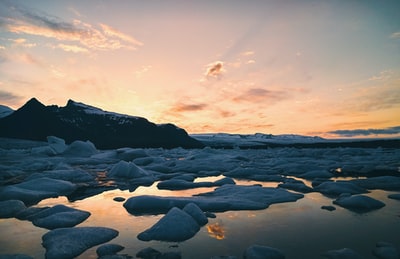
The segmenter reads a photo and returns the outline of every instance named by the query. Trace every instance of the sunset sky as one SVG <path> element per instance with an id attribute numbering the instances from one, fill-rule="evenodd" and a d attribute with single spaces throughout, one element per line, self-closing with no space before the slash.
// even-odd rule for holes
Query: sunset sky
<path id="1" fill-rule="evenodd" d="M 292 0 L 238 1 L 234 0 L 194 1 L 186 0 L 110 1 L 53 1 L 32 1 L 0 0 L 0 103 L 16 109 L 34 96 L 46 105 L 55 104 L 64 106 L 69 98 L 110 111 L 144 117 L 156 123 L 172 122 L 190 133 L 217 132 L 242 133 L 256 133 L 318 135 L 326 137 L 354 137 L 400 136 L 400 0 L 335 1 L 319 0 Z"/>

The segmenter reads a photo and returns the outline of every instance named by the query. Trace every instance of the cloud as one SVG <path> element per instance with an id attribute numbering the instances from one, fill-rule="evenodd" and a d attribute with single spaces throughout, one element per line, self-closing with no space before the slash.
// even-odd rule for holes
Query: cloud
<path id="1" fill-rule="evenodd" d="M 281 100 L 287 99 L 289 96 L 288 92 L 277 90 L 269 90 L 262 88 L 251 88 L 246 91 L 233 99 L 236 102 L 244 102 L 242 101 L 251 102 L 261 102 L 265 101 L 268 102 L 272 102 L 274 103 Z"/>
<path id="2" fill-rule="evenodd" d="M 117 30 L 108 25 L 102 24 L 98 27 L 75 19 L 71 22 L 67 22 L 58 17 L 52 16 L 45 13 L 19 6 L 5 6 L 8 10 L 0 12 L 0 27 L 4 28 L 9 32 L 17 34 L 24 34 L 40 36 L 68 43 L 75 42 L 74 45 L 78 44 L 83 45 L 77 47 L 98 50 L 112 50 L 125 48 L 128 49 L 136 49 L 137 46 L 141 46 L 144 44 L 132 37 Z M 61 48 L 70 52 L 72 48 Z M 63 44 L 72 46 L 71 44 Z"/>
<path id="3" fill-rule="evenodd" d="M 208 105 L 204 103 L 194 104 L 177 103 L 176 105 L 172 107 L 171 111 L 176 112 L 180 112 L 197 111 L 204 110 Z"/>
<path id="4" fill-rule="evenodd" d="M 395 39 L 399 39 L 400 37 L 400 32 L 395 32 L 391 34 L 390 37 L 391 38 Z"/>
<path id="5" fill-rule="evenodd" d="M 206 78 L 220 78 L 223 72 L 225 72 L 225 71 L 223 67 L 223 62 L 221 61 L 217 61 L 208 65 L 207 64 L 207 69 L 205 74 Z"/>
<path id="6" fill-rule="evenodd" d="M 338 130 L 327 132 L 330 134 L 332 134 L 344 137 L 366 136 L 377 135 L 393 135 L 400 134 L 400 126 L 393 126 L 395 127 L 391 127 L 379 129 L 364 129 L 344 130 Z"/>
<path id="7" fill-rule="evenodd" d="M 17 101 L 18 101 L 23 97 L 14 94 L 10 92 L 6 91 L 0 90 L 0 102 L 1 104 L 5 103 L 9 103 Z"/>
<path id="8" fill-rule="evenodd" d="M 83 53 L 88 52 L 88 49 L 75 45 L 63 44 L 61 43 L 56 46 L 55 47 L 63 50 L 67 52 L 79 53 Z"/>

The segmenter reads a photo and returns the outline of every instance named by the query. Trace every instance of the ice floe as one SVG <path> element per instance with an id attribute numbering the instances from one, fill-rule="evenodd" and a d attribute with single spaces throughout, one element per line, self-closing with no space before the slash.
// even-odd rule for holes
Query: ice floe
<path id="1" fill-rule="evenodd" d="M 68 207 L 64 205 L 56 205 L 56 206 L 42 210 L 39 212 L 30 216 L 28 219 L 31 220 L 34 225 L 40 227 L 50 229 L 72 227 L 84 221 L 89 217 L 91 213 L 86 211 L 76 209 Z"/>
<path id="2" fill-rule="evenodd" d="M 400 200 L 400 193 L 395 193 L 397 194 L 392 194 L 388 195 L 388 198 L 398 200 Z"/>
<path id="3" fill-rule="evenodd" d="M 100 257 L 107 255 L 113 255 L 123 250 L 124 248 L 123 246 L 116 244 L 106 244 L 99 246 L 96 250 L 96 254 Z"/>
<path id="4" fill-rule="evenodd" d="M 365 213 L 370 211 L 379 209 L 385 206 L 386 205 L 382 202 L 367 196 L 363 195 L 357 195 L 351 196 L 347 195 L 343 195 L 336 199 L 333 203 L 345 208 L 349 209 L 349 210 L 360 213 Z"/>
<path id="5" fill-rule="evenodd" d="M 334 182 L 328 181 L 320 184 L 313 189 L 325 195 L 330 196 L 338 196 L 345 193 L 354 194 L 358 194 L 365 193 L 369 192 L 366 189 L 359 186 L 353 183 L 345 181 L 338 181 Z"/>
<path id="6" fill-rule="evenodd" d="M 33 259 L 33 257 L 23 254 L 0 254 L 0 259 Z"/>
<path id="7" fill-rule="evenodd" d="M 143 249 L 138 252 L 137 252 L 136 256 L 137 258 L 148 259 L 181 259 L 181 253 L 179 252 L 167 252 L 163 253 L 150 247 Z"/>
<path id="8" fill-rule="evenodd" d="M 146 214 L 154 214 L 165 213 L 173 207 L 183 208 L 187 203 L 195 203 L 202 211 L 221 212 L 231 210 L 255 210 L 264 209 L 273 203 L 290 202 L 295 201 L 304 197 L 304 195 L 297 193 L 293 193 L 281 188 L 276 188 L 262 187 L 257 185 L 251 186 L 228 185 L 224 185 L 217 188 L 212 192 L 204 193 L 191 197 L 165 197 L 145 195 L 132 197 L 127 200 L 124 205 L 128 212 L 135 215 Z"/>
<path id="9" fill-rule="evenodd" d="M 22 201 L 18 200 L 7 200 L 5 201 L 0 201 L 0 218 L 12 218 L 16 216 L 17 214 L 26 209 L 26 207 L 24 203 Z"/>
<path id="10" fill-rule="evenodd" d="M 218 180 L 214 182 L 193 182 L 182 179 L 181 179 L 180 179 L 176 177 L 172 179 L 159 182 L 157 186 L 159 189 L 176 190 L 181 190 L 195 188 L 206 187 L 210 187 L 221 186 L 225 184 L 235 184 L 235 182 L 232 178 L 226 177 L 222 179 Z"/>
<path id="11" fill-rule="evenodd" d="M 113 166 L 107 175 L 108 177 L 117 178 L 130 178 L 128 179 L 134 178 L 138 178 L 143 177 L 150 176 L 150 173 L 139 167 L 132 162 L 127 162 L 122 160 Z"/>
<path id="12" fill-rule="evenodd" d="M 88 249 L 92 247 L 109 241 L 113 239 L 118 235 L 118 231 L 110 228 L 100 227 L 76 227 L 74 228 L 61 228 L 52 230 L 45 234 L 42 238 L 42 244 L 46 251 L 45 255 L 47 259 L 64 259 L 76 257 Z"/>
<path id="13" fill-rule="evenodd" d="M 138 239 L 144 241 L 157 240 L 162 241 L 175 242 L 179 242 L 184 241 L 193 237 L 200 229 L 198 222 L 190 215 L 184 211 L 178 208 L 174 207 L 169 210 L 167 214 L 163 217 L 154 225 L 150 228 L 138 234 Z"/>
<path id="14" fill-rule="evenodd" d="M 62 180 L 53 179 L 45 177 L 34 179 L 17 184 L 5 186 L 0 189 L 0 200 L 5 200 L 14 199 L 23 201 L 27 205 L 35 204 L 43 199 L 48 198 L 54 198 L 60 196 L 67 195 L 71 193 L 76 189 L 76 185 L 70 182 Z"/>
<path id="15" fill-rule="evenodd" d="M 93 143 L 89 141 L 83 141 L 77 140 L 68 145 L 68 146 L 63 153 L 63 155 L 70 156 L 89 157 L 98 153 L 100 151 L 98 151 Z"/>

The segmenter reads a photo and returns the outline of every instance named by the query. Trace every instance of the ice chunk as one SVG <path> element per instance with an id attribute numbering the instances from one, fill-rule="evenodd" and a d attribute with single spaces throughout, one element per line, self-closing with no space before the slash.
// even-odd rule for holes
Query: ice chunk
<path id="1" fill-rule="evenodd" d="M 388 198 L 393 199 L 400 200 L 400 193 L 395 193 L 397 194 L 392 194 L 388 195 Z"/>
<path id="2" fill-rule="evenodd" d="M 63 228 L 68 227 L 72 227 L 86 220 L 90 216 L 90 212 L 85 211 L 72 208 L 62 205 L 56 205 L 56 206 L 44 210 L 38 213 L 33 215 L 29 218 L 35 226 L 50 229 Z"/>
<path id="3" fill-rule="evenodd" d="M 320 209 L 328 210 L 329 211 L 333 211 L 337 209 L 333 206 L 329 206 L 325 205 L 320 207 L 322 208 Z"/>
<path id="4" fill-rule="evenodd" d="M 195 204 L 193 203 L 189 203 L 183 208 L 183 212 L 184 211 L 194 218 L 199 225 L 202 226 L 203 226 L 208 223 L 208 220 L 206 216 L 202 210 Z"/>
<path id="5" fill-rule="evenodd" d="M 93 143 L 89 141 L 85 141 L 87 142 L 77 140 L 77 141 L 72 142 L 66 149 L 63 153 L 65 155 L 70 156 L 85 157 L 89 157 L 98 153 L 98 151 Z"/>
<path id="6" fill-rule="evenodd" d="M 393 244 L 385 242 L 378 242 L 372 252 L 377 258 L 382 259 L 396 259 L 400 258 L 400 254 L 396 247 Z"/>
<path id="7" fill-rule="evenodd" d="M 363 213 L 379 209 L 385 206 L 386 205 L 382 202 L 367 196 L 363 195 L 357 195 L 353 196 L 341 195 L 337 200 L 333 201 L 333 203 L 358 213 Z"/>
<path id="8" fill-rule="evenodd" d="M 175 242 L 179 242 L 184 241 L 193 237 L 200 229 L 199 225 L 194 218 L 184 211 L 178 208 L 174 207 L 163 217 L 154 225 L 150 228 L 141 233 L 137 236 L 139 240 L 144 241 L 157 240 L 162 241 Z"/>
<path id="9" fill-rule="evenodd" d="M 118 231 L 110 228 L 100 227 L 76 227 L 74 228 L 61 228 L 52 230 L 45 234 L 42 238 L 42 244 L 46 251 L 45 255 L 47 259 L 62 259 L 73 258 L 79 255 L 88 249 L 92 247 L 109 241 L 118 236 Z"/>
<path id="10" fill-rule="evenodd" d="M 161 253 L 161 252 L 150 247 L 149 247 L 139 251 L 136 255 L 137 258 L 150 259 L 181 259 L 181 255 L 180 252 L 171 252 Z"/>
<path id="11" fill-rule="evenodd" d="M 96 252 L 99 257 L 107 255 L 112 255 L 118 253 L 118 252 L 123 250 L 124 248 L 123 246 L 116 244 L 105 244 L 103 245 L 102 245 L 96 249 Z"/>
<path id="12" fill-rule="evenodd" d="M 353 250 L 348 248 L 343 248 L 341 249 L 335 250 L 331 250 L 323 254 L 324 257 L 331 259 L 363 259 L 365 258 Z"/>
<path id="13" fill-rule="evenodd" d="M 257 185 L 252 186 L 224 185 L 211 192 L 205 193 L 190 197 L 164 197 L 143 195 L 129 198 L 124 204 L 127 211 L 135 215 L 146 214 L 154 214 L 165 213 L 173 207 L 183 208 L 187 203 L 194 203 L 203 211 L 221 212 L 231 210 L 257 210 L 267 208 L 270 204 L 277 203 L 295 201 L 304 197 L 304 195 L 290 192 L 284 189 L 263 187 Z"/>
<path id="14" fill-rule="evenodd" d="M 283 259 L 286 257 L 285 256 L 281 250 L 267 246 L 256 245 L 252 245 L 245 250 L 244 254 L 244 258 L 247 259 Z"/>
<path id="15" fill-rule="evenodd" d="M 107 174 L 108 177 L 119 178 L 138 178 L 148 176 L 150 175 L 150 173 L 141 168 L 137 166 L 132 162 L 127 162 L 122 160 L 113 166 L 109 172 Z"/>
<path id="16" fill-rule="evenodd" d="M 1 201 L 0 204 L 0 218 L 11 218 L 16 216 L 17 214 L 26 209 L 26 207 L 24 203 L 22 201 L 18 200 L 8 200 L 4 201 Z"/>
<path id="17" fill-rule="evenodd" d="M 47 139 L 48 142 L 50 147 L 55 153 L 56 154 L 60 154 L 64 152 L 67 148 L 68 147 L 65 143 L 64 139 L 59 138 L 54 136 L 48 136 Z"/>
<path id="18" fill-rule="evenodd" d="M 34 179 L 17 184 L 13 185 L 6 186 L 0 190 L 0 200 L 5 200 L 14 199 L 23 201 L 27 205 L 35 204 L 43 199 L 48 198 L 54 198 L 60 196 L 67 195 L 71 193 L 76 189 L 76 185 L 72 183 L 67 181 L 59 180 L 44 177 L 42 178 Z"/>
<path id="19" fill-rule="evenodd" d="M 353 182 L 362 187 L 368 189 L 379 189 L 391 191 L 392 190 L 400 190 L 400 177 L 390 176 L 379 176 L 377 177 L 372 177 L 364 179 L 358 179 L 350 181 Z"/>
<path id="20" fill-rule="evenodd" d="M 315 187 L 314 190 L 328 196 L 338 196 L 343 193 L 356 194 L 366 193 L 369 192 L 365 189 L 353 183 L 349 182 L 342 181 L 338 181 L 336 182 L 324 182 Z"/>
<path id="21" fill-rule="evenodd" d="M 89 182 L 96 178 L 87 172 L 80 169 L 58 169 L 60 170 L 55 170 L 45 171 L 42 173 L 37 173 L 33 174 L 26 179 L 28 180 L 35 179 L 45 177 L 73 182 L 76 183 Z"/>
<path id="22" fill-rule="evenodd" d="M 326 170 L 311 170 L 311 171 L 304 173 L 298 176 L 305 179 L 312 179 L 310 180 L 317 178 L 330 178 L 334 175 Z"/>

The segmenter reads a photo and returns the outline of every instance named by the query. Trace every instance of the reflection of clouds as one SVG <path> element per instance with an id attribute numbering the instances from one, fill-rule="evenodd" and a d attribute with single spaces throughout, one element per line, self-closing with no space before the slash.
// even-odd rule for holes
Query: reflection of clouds
<path id="1" fill-rule="evenodd" d="M 207 230 L 210 236 L 219 240 L 221 240 L 225 238 L 225 229 L 222 223 L 216 222 L 217 223 L 207 225 Z"/>

